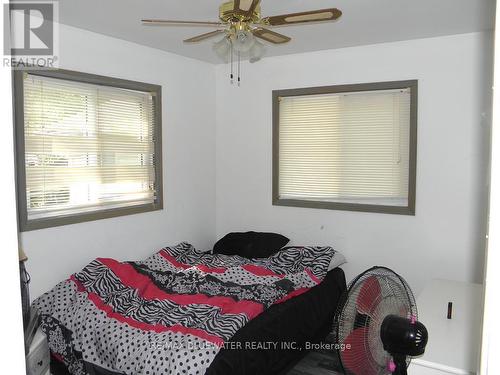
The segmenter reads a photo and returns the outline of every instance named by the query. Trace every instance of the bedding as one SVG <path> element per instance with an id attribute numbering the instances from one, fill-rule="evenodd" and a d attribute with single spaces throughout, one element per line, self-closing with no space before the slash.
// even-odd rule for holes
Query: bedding
<path id="1" fill-rule="evenodd" d="M 302 294 L 322 282 L 335 251 L 329 247 L 311 247 L 289 248 L 268 258 L 254 259 L 199 252 L 186 242 L 177 246 L 165 248 L 144 261 L 122 263 L 112 259 L 99 258 L 36 300 L 32 305 L 42 313 L 42 329 L 47 336 L 53 358 L 59 360 L 73 374 L 91 374 L 97 369 L 104 374 L 203 374 L 222 348 L 226 350 L 231 338 L 248 323 L 270 307 L 284 302 Z"/>
<path id="2" fill-rule="evenodd" d="M 276 253 L 288 243 L 289 239 L 281 234 L 249 231 L 250 232 L 232 232 L 227 234 L 216 242 L 213 249 L 213 254 L 238 255 L 249 259 L 256 258 L 263 258 L 268 257 Z"/>
<path id="3" fill-rule="evenodd" d="M 230 343 L 242 343 L 241 349 L 235 350 L 228 348 L 221 349 L 204 375 L 268 375 L 287 374 L 289 370 L 307 354 L 307 343 L 318 343 L 325 339 L 332 329 L 334 315 L 341 297 L 346 289 L 346 282 L 344 273 L 340 267 L 328 272 L 323 282 L 304 293 L 283 303 L 274 305 L 256 318 L 251 321 L 230 339 Z M 246 343 L 262 343 L 262 349 L 252 349 L 246 347 Z M 271 347 L 264 348 L 265 343 L 272 343 Z M 295 343 L 294 347 L 287 347 L 291 343 Z"/>

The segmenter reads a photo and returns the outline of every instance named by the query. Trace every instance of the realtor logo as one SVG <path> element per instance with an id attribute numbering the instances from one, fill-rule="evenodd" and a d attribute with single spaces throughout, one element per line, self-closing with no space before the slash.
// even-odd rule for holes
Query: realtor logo
<path id="1" fill-rule="evenodd" d="M 9 57 L 4 59 L 4 66 L 9 66 L 15 69 L 32 68 L 56 68 L 57 54 L 56 54 L 58 38 L 58 3 L 53 1 L 40 1 L 34 2 L 20 1 L 16 1 L 9 4 L 4 4 L 4 55 Z"/>

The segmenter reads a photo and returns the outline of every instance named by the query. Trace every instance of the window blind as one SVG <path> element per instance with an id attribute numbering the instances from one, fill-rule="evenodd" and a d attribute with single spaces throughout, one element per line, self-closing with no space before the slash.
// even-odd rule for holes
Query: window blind
<path id="1" fill-rule="evenodd" d="M 154 135 L 155 123 L 153 93 L 46 77 L 29 74 L 24 74 L 24 115 L 26 198 L 28 219 L 34 219 L 99 211 L 108 209 L 149 204 L 155 201 L 155 172 Z"/>
<path id="2" fill-rule="evenodd" d="M 411 93 L 409 89 L 365 91 L 346 93 L 279 97 L 279 198 L 319 201 L 406 206 L 408 201 L 410 116 Z"/>

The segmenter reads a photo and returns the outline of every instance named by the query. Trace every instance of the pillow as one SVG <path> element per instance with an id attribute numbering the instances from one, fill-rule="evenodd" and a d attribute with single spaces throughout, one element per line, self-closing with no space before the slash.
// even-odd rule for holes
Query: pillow
<path id="1" fill-rule="evenodd" d="M 251 259 L 254 258 L 265 258 L 271 256 L 283 247 L 289 242 L 288 238 L 280 234 L 275 233 L 255 232 L 251 231 L 246 233 L 240 232 L 230 232 L 214 244 L 213 254 L 236 255 Z"/>
<path id="2" fill-rule="evenodd" d="M 331 260 L 329 265 L 328 267 L 328 271 L 330 271 L 346 263 L 347 263 L 347 261 L 344 255 L 341 253 L 337 251 L 335 251 L 335 253 Z"/>

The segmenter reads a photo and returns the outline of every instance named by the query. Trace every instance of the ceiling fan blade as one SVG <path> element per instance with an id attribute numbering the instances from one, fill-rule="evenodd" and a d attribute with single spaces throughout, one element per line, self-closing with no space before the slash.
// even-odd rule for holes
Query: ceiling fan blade
<path id="1" fill-rule="evenodd" d="M 224 30 L 217 30 L 210 32 L 199 35 L 188 39 L 184 40 L 184 42 L 189 43 L 199 42 L 204 40 L 218 35 L 225 32 Z"/>
<path id="2" fill-rule="evenodd" d="M 250 15 L 255 11 L 261 0 L 234 0 L 234 11 L 237 12 L 241 13 L 245 15 Z"/>
<path id="3" fill-rule="evenodd" d="M 263 25 L 276 26 L 293 24 L 325 21 L 329 21 L 338 19 L 342 14 L 340 10 L 336 8 L 325 9 L 312 11 L 288 14 L 275 16 L 263 18 L 262 21 Z"/>
<path id="4" fill-rule="evenodd" d="M 290 37 L 283 35 L 267 29 L 263 28 L 257 28 L 251 31 L 257 37 L 269 42 L 276 44 L 281 44 L 289 42 L 291 39 Z"/>
<path id="5" fill-rule="evenodd" d="M 219 27 L 224 25 L 220 22 L 215 22 L 193 21 L 172 20 L 154 19 L 142 19 L 141 22 L 146 25 L 172 26 L 198 26 Z"/>

